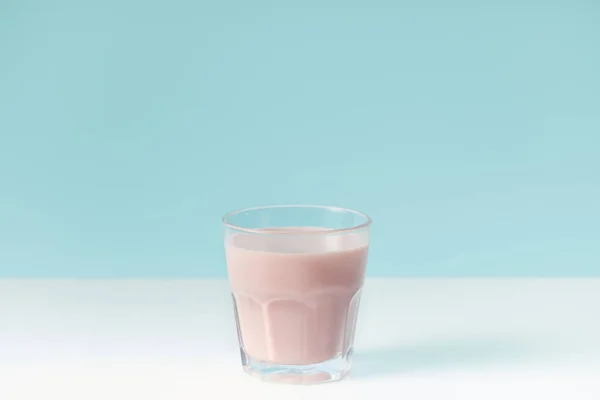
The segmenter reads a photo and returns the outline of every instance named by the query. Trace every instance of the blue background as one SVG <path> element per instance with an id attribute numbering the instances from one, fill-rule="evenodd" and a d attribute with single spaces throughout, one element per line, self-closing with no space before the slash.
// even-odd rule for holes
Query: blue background
<path id="1" fill-rule="evenodd" d="M 600 3 L 594 0 L 552 1 L 282 1 L 0 0 L 0 277 L 224 277 L 220 216 L 239 207 L 286 203 L 338 205 L 368 212 L 374 220 L 369 273 L 374 276 L 600 276 Z"/>

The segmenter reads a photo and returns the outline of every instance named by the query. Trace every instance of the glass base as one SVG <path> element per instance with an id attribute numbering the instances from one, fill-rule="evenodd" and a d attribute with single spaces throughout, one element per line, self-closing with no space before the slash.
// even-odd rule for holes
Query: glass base
<path id="1" fill-rule="evenodd" d="M 315 364 L 305 365 L 283 365 L 264 362 L 255 359 L 250 356 L 242 349 L 240 349 L 241 353 L 243 368 L 250 375 L 258 378 L 265 382 L 287 384 L 306 385 L 337 381 L 343 379 L 349 372 L 351 365 L 351 361 L 352 349 L 342 356 L 342 354 L 330 360 Z"/>

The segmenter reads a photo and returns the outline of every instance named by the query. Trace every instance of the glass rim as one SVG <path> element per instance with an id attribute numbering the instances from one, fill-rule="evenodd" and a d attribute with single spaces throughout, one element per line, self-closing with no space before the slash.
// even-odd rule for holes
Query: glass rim
<path id="1" fill-rule="evenodd" d="M 263 234 L 282 234 L 305 235 L 322 235 L 351 232 L 367 228 L 371 225 L 372 220 L 367 214 L 354 210 L 346 208 L 334 206 L 313 205 L 293 204 L 291 205 L 272 205 L 244 208 L 235 210 L 228 213 L 222 217 L 222 221 L 225 226 L 232 229 L 248 233 Z M 284 232 L 286 231 L 271 232 L 265 231 L 265 228 L 246 228 L 227 222 L 231 217 L 244 212 L 271 209 L 280 209 L 283 208 L 307 208 L 318 209 L 337 212 L 344 212 L 360 216 L 366 221 L 357 225 L 345 228 L 326 228 L 316 231 L 306 231 Z"/>

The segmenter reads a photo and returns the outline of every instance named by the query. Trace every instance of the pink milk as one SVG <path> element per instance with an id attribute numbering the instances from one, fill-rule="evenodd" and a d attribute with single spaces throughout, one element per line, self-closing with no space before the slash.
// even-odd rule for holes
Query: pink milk
<path id="1" fill-rule="evenodd" d="M 240 344 L 248 355 L 256 360 L 275 364 L 294 365 L 308 365 L 326 361 L 347 353 L 352 345 L 361 289 L 363 284 L 368 250 L 368 238 L 356 233 L 329 236 L 318 233 L 318 229 L 313 229 L 317 234 L 307 235 L 307 228 L 281 228 L 263 231 L 270 234 L 237 234 L 229 237 L 225 244 L 229 279 L 239 325 Z"/>

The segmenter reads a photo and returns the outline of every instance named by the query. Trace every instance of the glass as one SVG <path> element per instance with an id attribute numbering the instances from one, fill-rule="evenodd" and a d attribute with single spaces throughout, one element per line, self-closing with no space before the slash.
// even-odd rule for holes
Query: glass
<path id="1" fill-rule="evenodd" d="M 225 251 L 243 368 L 248 373 L 269 382 L 306 384 L 340 380 L 350 371 L 353 341 L 361 292 L 363 285 L 367 260 L 371 219 L 363 213 L 337 207 L 288 205 L 244 209 L 227 214 L 223 219 L 225 226 Z"/>

